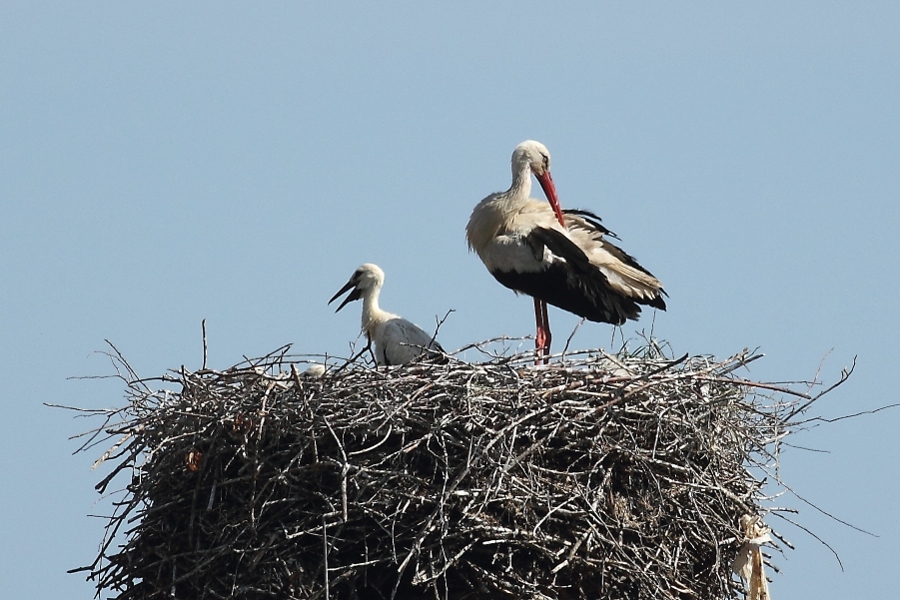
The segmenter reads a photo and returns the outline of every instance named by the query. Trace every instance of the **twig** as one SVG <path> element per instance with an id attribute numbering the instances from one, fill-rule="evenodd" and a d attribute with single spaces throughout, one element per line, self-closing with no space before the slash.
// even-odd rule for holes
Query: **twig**
<path id="1" fill-rule="evenodd" d="M 202 331 L 203 356 L 202 365 L 202 370 L 206 370 L 207 366 L 208 350 L 207 340 L 206 325 L 206 319 L 203 319 L 201 323 Z"/>

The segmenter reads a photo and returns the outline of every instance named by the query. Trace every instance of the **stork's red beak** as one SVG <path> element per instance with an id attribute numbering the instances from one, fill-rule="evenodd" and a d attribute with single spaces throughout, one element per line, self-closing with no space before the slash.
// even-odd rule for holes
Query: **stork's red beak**
<path id="1" fill-rule="evenodd" d="M 546 196 L 548 201 L 552 208 L 559 222 L 564 228 L 566 227 L 563 215 L 552 178 L 549 170 L 545 170 L 542 175 L 534 174 L 538 181 Z"/>

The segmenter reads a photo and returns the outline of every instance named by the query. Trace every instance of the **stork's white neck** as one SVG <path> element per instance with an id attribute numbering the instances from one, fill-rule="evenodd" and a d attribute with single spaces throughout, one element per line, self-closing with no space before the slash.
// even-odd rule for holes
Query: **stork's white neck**
<path id="1" fill-rule="evenodd" d="M 363 305 L 361 321 L 362 328 L 371 336 L 374 328 L 377 324 L 384 320 L 385 311 L 382 310 L 379 305 L 379 298 L 381 289 L 381 285 L 377 285 L 365 291 L 363 295 Z"/>
<path id="2" fill-rule="evenodd" d="M 363 329 L 368 329 L 370 324 L 380 311 L 379 303 L 380 287 L 374 287 L 368 290 L 367 290 L 363 298 L 362 323 Z"/>
<path id="3" fill-rule="evenodd" d="M 519 204 L 525 202 L 530 196 L 532 187 L 531 172 L 531 168 L 528 161 L 524 161 L 514 162 L 512 166 L 512 183 L 510 188 L 505 192 L 498 195 L 497 199 L 505 203 L 514 204 Z"/>

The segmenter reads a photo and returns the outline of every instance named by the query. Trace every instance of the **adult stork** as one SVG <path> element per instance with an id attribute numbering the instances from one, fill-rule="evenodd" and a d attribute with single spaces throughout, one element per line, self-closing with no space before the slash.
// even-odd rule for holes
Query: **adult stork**
<path id="1" fill-rule="evenodd" d="M 608 241 L 606 237 L 618 238 L 601 224 L 598 216 L 585 210 L 562 210 L 550 172 L 550 153 L 543 144 L 530 140 L 517 145 L 512 156 L 512 184 L 508 190 L 489 195 L 474 208 L 467 226 L 468 247 L 477 253 L 489 271 L 500 283 L 518 293 L 533 296 L 537 323 L 536 342 L 538 361 L 547 361 L 552 338 L 547 313 L 547 302 L 592 321 L 621 325 L 628 319 L 638 319 L 642 304 L 665 310 L 664 291 L 660 282 L 631 256 Z M 531 198 L 531 174 L 535 175 L 549 201 L 544 202 Z"/>
<path id="2" fill-rule="evenodd" d="M 384 271 L 375 264 L 367 263 L 360 266 L 353 274 L 350 279 L 327 303 L 330 304 L 345 292 L 350 292 L 334 312 L 340 311 L 348 302 L 363 299 L 362 328 L 367 336 L 369 347 L 374 343 L 376 363 L 380 365 L 396 365 L 405 364 L 416 359 L 425 354 L 444 353 L 443 348 L 428 334 L 416 325 L 398 315 L 382 310 L 379 306 L 379 295 L 384 282 Z"/>

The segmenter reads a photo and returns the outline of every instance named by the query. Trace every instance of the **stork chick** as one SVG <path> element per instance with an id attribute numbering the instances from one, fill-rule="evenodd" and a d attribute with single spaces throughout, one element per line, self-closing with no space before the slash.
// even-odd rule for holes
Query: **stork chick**
<path id="1" fill-rule="evenodd" d="M 328 305 L 346 292 L 350 292 L 335 311 L 340 311 L 348 302 L 363 299 L 362 329 L 366 334 L 369 346 L 373 345 L 377 365 L 399 365 L 408 363 L 424 355 L 431 355 L 444 352 L 443 348 L 428 334 L 416 325 L 398 315 L 380 309 L 378 301 L 385 277 L 383 270 L 375 264 L 365 263 L 358 268 L 347 283 L 329 300 Z"/>

